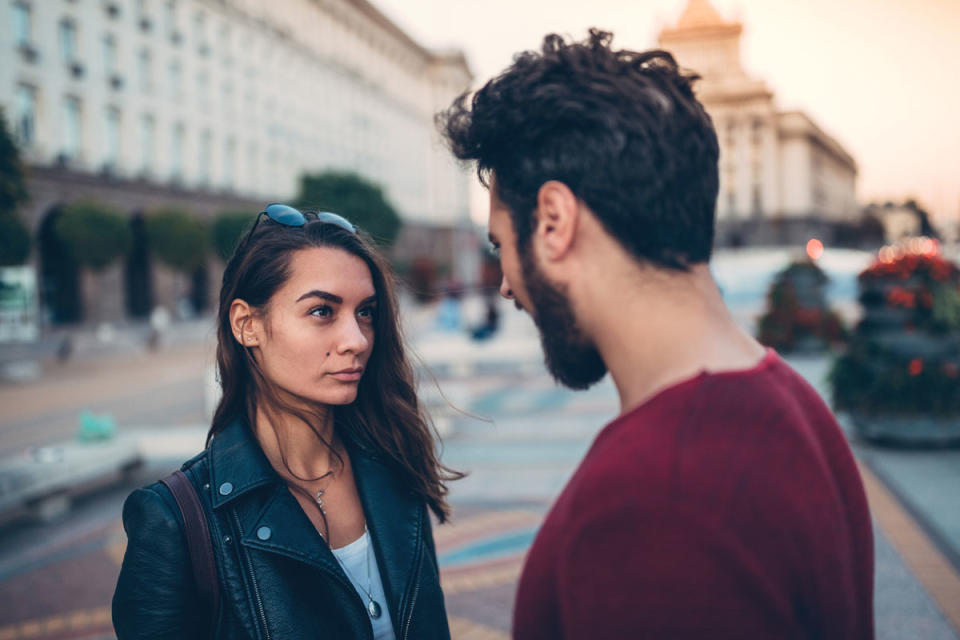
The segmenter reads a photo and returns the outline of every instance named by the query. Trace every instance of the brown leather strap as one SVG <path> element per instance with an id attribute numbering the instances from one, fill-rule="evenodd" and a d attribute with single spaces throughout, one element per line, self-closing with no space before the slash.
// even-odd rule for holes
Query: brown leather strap
<path id="1" fill-rule="evenodd" d="M 178 505 L 184 520 L 185 532 L 196 583 L 201 601 L 208 603 L 211 609 L 211 620 L 210 635 L 214 632 L 219 611 L 220 592 L 210 532 L 205 514 L 194 486 L 182 471 L 178 470 L 161 480 L 170 490 Z"/>

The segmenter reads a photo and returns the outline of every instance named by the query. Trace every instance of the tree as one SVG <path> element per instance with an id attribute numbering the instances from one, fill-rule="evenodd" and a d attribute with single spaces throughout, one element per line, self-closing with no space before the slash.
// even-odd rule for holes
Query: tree
<path id="1" fill-rule="evenodd" d="M 224 262 L 228 262 L 245 231 L 253 224 L 254 218 L 249 211 L 224 211 L 217 214 L 210 228 L 210 241 L 214 251 Z"/>
<path id="2" fill-rule="evenodd" d="M 101 271 L 128 252 L 132 243 L 132 235 L 127 219 L 121 214 L 105 205 L 94 202 L 79 202 L 67 206 L 55 223 L 55 232 L 62 240 L 73 258 L 80 264 L 91 268 L 95 271 Z"/>
<path id="3" fill-rule="evenodd" d="M 0 266 L 11 266 L 25 263 L 29 257 L 31 246 L 31 238 L 29 229 L 16 215 L 16 209 L 19 204 L 27 200 L 28 196 L 21 162 L 17 148 L 7 128 L 4 113 L 0 108 Z"/>
<path id="4" fill-rule="evenodd" d="M 316 175 L 302 175 L 300 183 L 300 191 L 296 201 L 298 207 L 335 212 L 347 218 L 384 248 L 391 246 L 398 235 L 402 222 L 397 212 L 387 200 L 379 186 L 354 173 L 342 172 L 326 172 Z"/>
<path id="5" fill-rule="evenodd" d="M 150 249 L 164 264 L 177 271 L 190 274 L 205 262 L 208 245 L 206 228 L 202 221 L 184 211 L 175 209 L 165 209 L 152 212 L 145 217 L 147 242 Z"/>
<path id="6" fill-rule="evenodd" d="M 26 201 L 28 197 L 23 168 L 17 148 L 7 129 L 5 117 L 0 109 L 0 215 L 14 212 L 18 204 Z"/>
<path id="7" fill-rule="evenodd" d="M 11 266 L 24 264 L 29 257 L 31 245 L 31 238 L 29 230 L 23 222 L 13 213 L 0 213 L 0 266 Z"/>

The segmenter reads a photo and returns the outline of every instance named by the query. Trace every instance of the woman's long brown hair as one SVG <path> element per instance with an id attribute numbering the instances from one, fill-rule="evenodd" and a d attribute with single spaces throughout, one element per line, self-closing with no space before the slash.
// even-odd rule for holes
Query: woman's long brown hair
<path id="1" fill-rule="evenodd" d="M 208 433 L 208 441 L 237 418 L 244 418 L 253 426 L 259 402 L 268 414 L 279 411 L 292 413 L 319 434 L 317 423 L 324 411 L 319 406 L 316 414 L 296 409 L 283 402 L 274 388 L 264 377 L 251 352 L 234 339 L 229 316 L 230 304 L 236 299 L 244 300 L 259 313 L 265 313 L 272 295 L 289 279 L 293 253 L 300 250 L 325 247 L 340 249 L 363 260 L 370 270 L 377 297 L 374 325 L 374 346 L 358 388 L 357 398 L 352 404 L 333 407 L 335 430 L 339 437 L 358 445 L 385 461 L 406 479 L 409 489 L 421 496 L 442 523 L 449 515 L 447 482 L 463 476 L 439 462 L 432 429 L 416 395 L 413 372 L 403 347 L 393 275 L 388 264 L 366 239 L 334 224 L 312 221 L 301 227 L 287 227 L 265 219 L 260 222 L 255 234 L 237 248 L 226 267 L 219 297 L 217 362 L 219 381 L 223 392 Z"/>

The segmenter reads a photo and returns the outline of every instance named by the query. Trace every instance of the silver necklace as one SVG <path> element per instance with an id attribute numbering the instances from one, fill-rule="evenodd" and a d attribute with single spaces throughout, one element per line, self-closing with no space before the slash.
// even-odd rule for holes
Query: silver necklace
<path id="1" fill-rule="evenodd" d="M 346 566 L 337 558 L 339 564 L 354 584 L 358 586 L 367 598 L 367 602 L 366 609 L 371 618 L 376 619 L 380 618 L 382 614 L 382 607 L 372 596 L 371 591 L 372 587 L 370 554 L 372 546 L 372 540 L 369 535 L 367 528 L 363 535 L 367 537 L 367 545 L 365 554 L 367 578 L 367 587 L 365 588 L 357 582 L 352 574 Z"/>

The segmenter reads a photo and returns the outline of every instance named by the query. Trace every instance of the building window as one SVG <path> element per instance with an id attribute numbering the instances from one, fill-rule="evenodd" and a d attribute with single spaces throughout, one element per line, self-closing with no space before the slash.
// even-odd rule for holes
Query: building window
<path id="1" fill-rule="evenodd" d="M 209 75 L 206 70 L 202 70 L 197 73 L 196 80 L 197 97 L 201 107 L 205 108 L 209 108 L 210 98 L 210 84 Z"/>
<path id="2" fill-rule="evenodd" d="M 155 121 L 153 117 L 149 115 L 144 115 L 141 120 L 140 136 L 141 166 L 142 171 L 146 174 L 151 172 L 153 168 L 155 141 Z"/>
<path id="3" fill-rule="evenodd" d="M 207 41 L 206 28 L 206 17 L 204 11 L 198 11 L 194 17 L 194 37 L 199 55 L 206 56 L 209 52 L 209 45 Z"/>
<path id="4" fill-rule="evenodd" d="M 21 2 L 16 2 L 12 5 L 13 15 L 12 23 L 14 31 L 14 38 L 17 45 L 23 48 L 30 47 L 32 40 L 32 19 L 31 8 L 28 4 Z"/>
<path id="5" fill-rule="evenodd" d="M 149 31 L 152 25 L 149 9 L 149 0 L 137 0 L 136 9 L 137 18 L 141 29 L 145 31 Z"/>
<path id="6" fill-rule="evenodd" d="M 223 83 L 222 88 L 222 105 L 225 115 L 232 115 L 234 108 L 234 95 L 233 84 L 228 80 Z"/>
<path id="7" fill-rule="evenodd" d="M 234 185 L 235 168 L 236 158 L 236 144 L 233 139 L 229 139 L 225 142 L 223 161 L 223 183 L 226 188 L 232 189 Z"/>
<path id="8" fill-rule="evenodd" d="M 762 193 L 762 187 L 758 184 L 754 184 L 752 188 L 752 192 L 751 205 L 753 214 L 757 215 L 761 214 L 763 210 Z"/>
<path id="9" fill-rule="evenodd" d="M 176 0 L 167 0 L 165 7 L 165 23 L 167 32 L 171 39 L 175 44 L 180 42 L 181 36 L 179 31 L 177 5 Z"/>
<path id="10" fill-rule="evenodd" d="M 205 185 L 209 183 L 211 163 L 212 135 L 210 131 L 206 130 L 201 134 L 200 141 L 198 159 L 198 179 L 201 184 Z"/>
<path id="11" fill-rule="evenodd" d="M 37 118 L 36 89 L 26 85 L 18 85 L 16 95 L 14 133 L 20 145 L 25 148 L 33 146 L 36 141 L 36 124 Z"/>
<path id="12" fill-rule="evenodd" d="M 170 62 L 168 69 L 168 79 L 171 96 L 175 99 L 179 99 L 181 97 L 182 89 L 182 74 L 180 62 L 176 60 Z"/>
<path id="13" fill-rule="evenodd" d="M 69 65 L 77 61 L 78 54 L 77 31 L 75 23 L 69 19 L 65 19 L 60 22 L 59 27 L 59 34 L 61 53 L 63 61 Z"/>
<path id="14" fill-rule="evenodd" d="M 139 53 L 137 61 L 137 71 L 139 87 L 143 91 L 147 92 L 151 90 L 152 64 L 151 52 L 147 49 L 142 49 Z"/>
<path id="15" fill-rule="evenodd" d="M 81 104 L 79 98 L 72 96 L 68 96 L 64 99 L 63 106 L 63 138 L 61 150 L 62 154 L 68 159 L 75 158 L 79 155 L 81 147 L 81 137 L 82 133 L 81 126 Z"/>
<path id="16" fill-rule="evenodd" d="M 103 61 L 105 73 L 110 77 L 117 72 L 117 47 L 116 40 L 113 35 L 108 34 L 103 37 Z"/>
<path id="17" fill-rule="evenodd" d="M 171 139 L 170 154 L 170 174 L 172 179 L 177 180 L 182 179 L 183 169 L 183 153 L 185 134 L 185 128 L 183 124 L 178 123 L 173 126 Z"/>
<path id="18" fill-rule="evenodd" d="M 763 139 L 764 125 L 762 120 L 757 119 L 752 122 L 752 131 L 751 129 L 752 144 L 757 147 L 761 146 Z"/>
<path id="19" fill-rule="evenodd" d="M 115 107 L 108 107 L 105 112 L 104 159 L 104 163 L 112 169 L 116 169 L 119 164 L 120 148 L 120 137 L 121 117 L 120 110 Z"/>
<path id="20" fill-rule="evenodd" d="M 225 66 L 231 65 L 233 60 L 232 56 L 233 52 L 232 32 L 228 23 L 223 23 L 220 29 L 220 32 L 218 40 L 218 45 L 222 50 L 223 62 Z"/>

